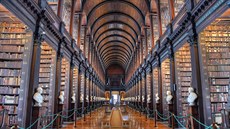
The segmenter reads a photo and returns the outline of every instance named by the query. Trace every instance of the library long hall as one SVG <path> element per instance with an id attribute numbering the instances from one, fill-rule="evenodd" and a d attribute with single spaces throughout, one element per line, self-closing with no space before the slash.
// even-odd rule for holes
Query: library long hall
<path id="1" fill-rule="evenodd" d="M 0 0 L 0 129 L 101 129 L 105 128 L 130 129 L 230 129 L 230 0 Z"/>

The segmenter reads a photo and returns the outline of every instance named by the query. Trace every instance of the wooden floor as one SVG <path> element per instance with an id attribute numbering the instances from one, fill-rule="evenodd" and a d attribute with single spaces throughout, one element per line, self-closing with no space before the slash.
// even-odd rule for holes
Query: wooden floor
<path id="1" fill-rule="evenodd" d="M 157 127 L 155 127 L 154 122 L 154 120 L 148 119 L 146 120 L 145 116 L 143 115 L 140 116 L 140 113 L 137 112 L 133 110 L 129 109 L 128 110 L 129 115 L 130 113 L 131 119 L 131 129 L 170 129 L 167 125 L 159 122 L 157 122 Z M 78 120 L 77 123 L 77 129 L 101 129 L 101 124 L 102 118 L 104 115 L 105 110 L 102 108 L 96 111 L 92 112 L 91 117 L 89 116 L 91 115 L 87 115 L 85 120 L 85 122 L 83 118 Z M 75 129 L 73 123 L 69 123 L 69 124 L 64 125 L 62 129 Z M 129 127 L 124 127 L 122 128 L 113 128 L 116 129 L 129 129 Z M 104 127 L 105 129 L 109 129 L 108 127 Z"/>

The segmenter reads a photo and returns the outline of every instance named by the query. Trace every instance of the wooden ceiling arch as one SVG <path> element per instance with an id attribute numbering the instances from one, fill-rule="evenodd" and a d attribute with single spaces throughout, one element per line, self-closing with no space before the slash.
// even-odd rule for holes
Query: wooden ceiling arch
<path id="1" fill-rule="evenodd" d="M 105 68 L 107 68 L 111 65 L 116 64 L 122 65 L 123 69 L 126 69 L 134 51 L 136 47 L 136 43 L 139 42 L 139 38 L 141 34 L 141 30 L 142 26 L 145 26 L 146 22 L 146 17 L 151 11 L 153 7 L 149 4 L 152 4 L 151 0 L 81 0 L 82 7 L 81 9 L 87 19 L 87 27 L 90 28 L 90 34 L 97 50 L 103 62 L 104 62 Z"/>

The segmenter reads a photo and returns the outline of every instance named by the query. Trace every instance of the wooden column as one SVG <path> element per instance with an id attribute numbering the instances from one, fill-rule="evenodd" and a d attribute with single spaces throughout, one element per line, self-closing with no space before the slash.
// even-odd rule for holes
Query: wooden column
<path id="1" fill-rule="evenodd" d="M 68 96 L 69 94 L 68 99 L 69 97 L 68 101 L 69 99 L 68 106 L 68 110 L 70 110 L 74 109 L 75 107 L 74 106 L 76 102 L 74 103 L 72 103 L 72 97 L 74 92 L 75 94 L 76 95 L 75 91 L 73 91 L 73 79 L 74 69 L 73 58 L 73 54 L 71 57 L 70 69 L 69 76 L 69 91 L 67 92 L 69 92 Z M 71 111 L 69 113 L 68 111 L 68 116 L 69 116 L 74 112 Z M 71 117 L 67 120 L 72 121 L 73 119 L 73 117 Z"/>
<path id="2" fill-rule="evenodd" d="M 88 45 L 90 36 L 85 34 L 88 34 L 86 33 L 87 31 L 87 27 L 86 26 L 82 26 L 85 28 L 84 31 L 85 35 L 84 33 L 85 37 L 84 35 L 84 50 L 83 48 L 84 52 L 83 52 L 85 57 L 88 58 L 88 52 L 87 52 L 89 45 L 88 47 L 89 43 Z"/>
<path id="3" fill-rule="evenodd" d="M 170 22 L 172 22 L 175 17 L 174 3 L 174 0 L 168 0 L 169 6 Z"/>
<path id="4" fill-rule="evenodd" d="M 79 23 L 78 21 L 79 24 L 77 30 L 78 28 L 77 33 L 78 31 L 77 35 L 78 33 L 77 39 L 78 37 L 77 41 L 77 45 L 79 49 L 80 48 L 81 42 L 81 26 L 82 14 L 80 12 L 77 14 L 74 15 L 80 15 L 78 16 L 79 18 Z"/>
<path id="5" fill-rule="evenodd" d="M 146 70 L 143 70 L 144 74 L 144 79 L 143 77 L 144 81 L 144 91 L 145 95 L 144 96 L 144 108 L 147 108 L 147 104 L 148 106 L 147 101 L 147 75 Z M 146 111 L 145 113 L 147 113 Z"/>
<path id="6" fill-rule="evenodd" d="M 77 0 L 72 0 L 71 3 L 72 1 L 71 11 L 70 20 L 70 24 L 69 33 L 73 39 L 73 29 L 74 19 L 75 9 L 75 5 Z"/>
<path id="7" fill-rule="evenodd" d="M 150 110 L 154 110 L 153 106 L 154 107 L 153 105 L 155 104 L 155 100 L 154 97 L 155 97 L 153 93 L 154 93 L 153 90 L 154 92 L 153 81 L 153 72 L 152 65 L 150 62 L 150 69 L 151 67 L 150 71 L 149 75 L 150 73 L 150 101 L 151 103 L 149 108 Z M 155 112 L 150 112 L 151 114 Z"/>
<path id="8" fill-rule="evenodd" d="M 57 56 L 56 65 L 55 83 L 54 98 L 54 106 L 53 104 L 54 108 L 54 114 L 58 113 L 60 111 L 60 107 L 59 104 L 60 106 L 59 99 L 60 92 L 61 78 L 61 68 L 63 55 L 62 50 L 62 45 L 63 41 L 60 41 L 59 45 L 58 46 Z M 54 127 L 57 127 L 58 125 L 58 118 L 53 124 Z"/>
<path id="9" fill-rule="evenodd" d="M 92 77 L 90 72 L 89 75 L 90 73 L 89 78 L 89 89 L 88 98 L 89 100 L 88 105 L 90 109 L 90 117 L 91 117 L 91 108 L 90 108 L 91 104 L 91 90 L 92 84 L 91 86 Z"/>
<path id="10" fill-rule="evenodd" d="M 170 87 L 173 98 L 172 103 L 172 108 L 168 108 L 170 109 L 168 110 L 176 115 L 177 115 L 177 92 L 176 81 L 175 76 L 176 78 L 175 71 L 175 65 L 174 54 L 173 47 L 171 41 L 172 40 L 166 39 L 168 40 L 168 44 L 167 45 L 169 54 L 170 62 Z M 173 129 L 176 127 L 177 127 L 177 122 L 175 122 L 175 118 L 174 120 L 173 116 L 170 122 L 170 124 L 173 123 L 172 126 Z"/>
<path id="11" fill-rule="evenodd" d="M 144 72 L 144 76 L 143 80 L 144 78 L 144 82 L 145 96 L 144 94 L 145 97 L 144 108 L 147 108 L 148 107 L 147 96 L 147 77 L 146 73 L 147 75 L 146 70 L 142 71 Z M 147 111 L 143 111 L 146 113 L 146 120 L 147 118 Z"/>
<path id="12" fill-rule="evenodd" d="M 86 87 L 87 83 L 86 85 L 87 80 L 86 82 L 87 77 L 86 73 L 87 75 L 86 71 L 87 73 L 87 68 L 85 68 L 84 75 L 84 93 L 83 104 L 82 108 L 83 106 L 83 112 L 84 110 L 83 114 L 84 112 L 84 122 L 86 119 L 85 120 L 86 110 L 86 104 L 87 106 L 86 99 Z"/>
<path id="13" fill-rule="evenodd" d="M 58 0 L 58 10 L 57 15 L 62 21 L 62 16 L 64 3 L 64 0 Z"/>
<path id="14" fill-rule="evenodd" d="M 142 108 L 143 106 L 143 102 L 142 99 L 143 101 L 142 95 L 143 97 L 142 90 L 142 86 L 143 88 L 142 83 L 142 74 L 140 73 L 139 77 L 140 75 L 140 103 Z"/>
<path id="15" fill-rule="evenodd" d="M 76 102 L 77 100 L 76 106 L 79 110 L 81 107 L 80 98 L 81 96 L 80 95 L 81 91 L 80 93 L 81 89 L 81 78 L 82 70 L 81 66 L 82 68 L 81 64 L 82 66 L 82 62 L 80 62 L 78 68 L 78 81 L 76 82 L 78 82 L 77 86 L 78 84 L 77 89 L 77 93 L 76 98 L 77 96 Z M 80 110 L 77 111 L 80 112 Z M 76 116 L 78 116 L 77 113 Z"/>
<path id="16" fill-rule="evenodd" d="M 137 89 L 137 105 L 135 106 L 139 107 L 139 96 L 138 98 L 139 94 L 139 85 L 138 76 L 136 75 L 135 77 Z"/>
<path id="17" fill-rule="evenodd" d="M 148 42 L 147 38 L 148 40 L 147 35 L 147 25 L 144 30 L 145 32 L 144 38 L 145 40 L 144 45 L 145 43 L 145 55 L 144 53 L 145 57 L 146 58 L 147 58 L 148 52 Z"/>
<path id="18" fill-rule="evenodd" d="M 205 119 L 204 119 L 206 110 L 205 112 L 204 108 L 205 109 L 204 105 L 205 103 L 203 99 L 203 91 L 204 91 L 202 87 L 201 73 L 200 68 L 200 59 L 199 55 L 202 55 L 199 53 L 198 46 L 198 36 L 195 31 L 191 33 L 188 42 L 190 43 L 190 47 L 192 67 L 192 86 L 195 90 L 195 92 L 199 95 L 198 102 L 198 106 L 193 108 L 197 108 L 196 110 L 200 111 L 198 113 L 198 114 L 192 114 L 193 116 L 203 123 L 205 123 Z M 199 125 L 195 124 L 194 123 L 195 128 L 199 128 Z M 201 125 L 200 128 L 203 128 Z M 199 114 L 199 116 L 197 115 Z"/>
<path id="19" fill-rule="evenodd" d="M 154 49 L 155 45 L 154 40 L 154 32 L 153 19 L 153 12 L 151 12 L 150 16 L 149 14 L 150 19 L 150 23 L 151 37 L 151 44 L 152 42 L 151 48 L 152 46 L 151 50 Z"/>
<path id="20" fill-rule="evenodd" d="M 143 60 L 143 44 L 141 40 L 140 45 L 140 64 L 142 64 Z"/>
<path id="21" fill-rule="evenodd" d="M 161 67 L 161 63 L 159 55 L 157 55 L 156 58 L 158 66 L 157 69 L 158 67 L 158 93 L 160 100 L 158 105 L 157 106 L 158 113 L 159 111 L 162 115 L 163 113 L 163 95 L 162 91 L 163 93 L 162 84 L 162 76 Z"/>
<path id="22" fill-rule="evenodd" d="M 28 96 L 27 95 L 26 115 L 25 122 L 25 126 L 28 127 L 32 122 L 32 109 L 34 104 L 33 103 L 33 96 L 36 91 L 37 86 L 38 88 L 39 80 L 39 73 L 40 63 L 41 47 L 41 43 L 43 39 L 43 35 L 41 31 L 39 26 L 41 21 L 41 16 L 39 16 L 36 23 L 36 28 L 34 34 L 33 49 L 30 70 L 30 75 L 28 91 L 26 91 Z"/>
<path id="23" fill-rule="evenodd" d="M 137 93 L 137 83 L 135 77 L 133 78 L 134 82 L 134 89 L 135 89 L 134 93 L 135 97 L 134 95 L 135 99 L 134 104 L 136 108 L 137 104 L 137 97 L 136 99 Z"/>
<path id="24" fill-rule="evenodd" d="M 156 0 L 157 8 L 157 14 L 158 26 L 159 36 L 163 35 L 162 34 L 162 25 L 161 19 L 161 15 L 160 11 L 161 13 L 160 8 L 160 0 Z"/>

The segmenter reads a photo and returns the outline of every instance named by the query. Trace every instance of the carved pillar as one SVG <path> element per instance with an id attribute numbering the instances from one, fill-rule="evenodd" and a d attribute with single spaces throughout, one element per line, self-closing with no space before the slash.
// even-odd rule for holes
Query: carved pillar
<path id="1" fill-rule="evenodd" d="M 160 5 L 160 0 L 156 0 L 157 8 L 157 14 L 158 26 L 159 36 L 163 35 L 162 34 L 162 25 L 161 18 Z"/>
<path id="2" fill-rule="evenodd" d="M 175 114 L 176 116 L 177 114 L 177 90 L 175 76 L 176 78 L 175 73 L 175 66 L 174 53 L 172 44 L 171 40 L 167 38 L 168 42 L 167 46 L 168 48 L 169 55 L 170 61 L 170 89 L 173 97 L 172 104 L 172 105 L 169 105 L 169 110 L 171 112 Z M 175 121 L 172 116 L 172 120 L 171 118 L 169 122 L 170 126 L 172 123 L 172 128 L 178 127 L 177 126 L 177 122 L 175 122 Z M 170 107 L 171 106 L 171 109 Z"/>
<path id="3" fill-rule="evenodd" d="M 149 109 L 152 110 L 154 110 L 153 106 L 155 103 L 155 99 L 153 99 L 154 95 L 153 94 L 154 89 L 153 86 L 153 72 L 152 65 L 150 62 L 150 69 L 151 67 L 150 72 L 150 105 Z M 151 115 L 153 112 L 150 112 Z"/>
<path id="4" fill-rule="evenodd" d="M 90 109 L 90 118 L 91 116 L 91 90 L 92 84 L 91 86 L 92 78 L 91 73 L 88 74 L 90 74 L 89 77 L 89 90 L 88 97 L 89 103 L 88 101 L 88 106 Z"/>
<path id="5" fill-rule="evenodd" d="M 88 47 L 89 43 L 89 40 L 90 36 L 85 34 L 88 34 L 85 32 L 87 32 L 87 28 L 88 27 L 84 26 L 85 29 L 84 30 L 85 35 L 84 33 L 85 36 L 84 37 L 84 50 L 83 48 L 84 52 L 83 52 L 85 57 L 87 58 L 88 56 L 88 49 L 89 45 Z"/>
<path id="6" fill-rule="evenodd" d="M 77 44 L 78 48 L 80 48 L 81 42 L 81 24 L 82 14 L 80 13 L 74 15 L 78 15 L 79 18 L 78 19 L 79 21 L 78 22 L 79 24 L 77 30 L 78 28 L 77 32 L 78 36 L 77 37 Z"/>
<path id="7" fill-rule="evenodd" d="M 30 75 L 28 91 L 26 91 L 28 96 L 27 97 L 27 105 L 25 123 L 21 123 L 25 125 L 27 127 L 34 121 L 30 121 L 32 120 L 32 109 L 34 104 L 33 103 L 33 96 L 39 83 L 39 73 L 40 63 L 41 47 L 41 43 L 43 40 L 43 35 L 39 27 L 41 18 L 38 18 L 36 25 L 36 28 L 34 34 L 33 50 L 32 55 L 30 70 Z"/>
<path id="8" fill-rule="evenodd" d="M 69 92 L 68 90 L 69 94 L 68 95 L 69 99 L 67 100 L 69 100 L 68 105 L 68 110 L 71 110 L 75 108 L 74 106 L 76 102 L 74 103 L 73 104 L 72 100 L 73 102 L 72 97 L 75 92 L 75 97 L 76 95 L 75 91 L 73 91 L 73 81 L 74 67 L 73 60 L 73 56 L 72 54 L 71 58 L 72 56 L 70 65 L 69 80 Z M 72 114 L 74 112 L 70 111 L 72 112 L 68 112 L 68 116 Z M 72 121 L 73 119 L 73 117 L 71 117 L 67 120 Z"/>
<path id="9" fill-rule="evenodd" d="M 147 30 L 148 32 L 147 27 L 144 28 L 145 33 L 144 37 L 145 51 L 145 55 L 144 53 L 145 57 L 146 58 L 147 58 L 148 52 L 148 37 L 147 33 L 148 35 Z"/>
<path id="10" fill-rule="evenodd" d="M 174 10 L 175 12 L 174 7 L 174 0 L 168 0 L 169 6 L 170 20 L 171 23 L 172 21 L 173 20 L 175 16 L 175 14 Z"/>
<path id="11" fill-rule="evenodd" d="M 151 51 L 153 49 L 155 45 L 154 40 L 154 32 L 153 19 L 153 12 L 149 15 L 150 19 L 150 23 L 151 37 L 151 44 L 152 42 L 151 48 L 152 46 Z"/>
<path id="12" fill-rule="evenodd" d="M 64 0 L 58 0 L 58 9 L 57 16 L 62 19 L 62 15 L 63 11 Z"/>
<path id="13" fill-rule="evenodd" d="M 73 38 L 73 28 L 74 20 L 75 8 L 76 0 L 72 0 L 71 12 L 70 19 L 70 25 L 69 32 L 72 38 Z"/>
<path id="14" fill-rule="evenodd" d="M 54 114 L 58 113 L 58 111 L 59 113 L 61 109 L 60 109 L 63 104 L 59 103 L 60 88 L 61 82 L 61 68 L 63 55 L 62 50 L 62 43 L 64 43 L 63 39 L 62 39 L 59 44 L 58 47 L 57 55 L 56 66 L 55 83 L 54 98 L 54 106 L 53 104 L 54 108 Z M 57 127 L 58 122 L 58 118 L 53 124 L 54 127 Z"/>
<path id="15" fill-rule="evenodd" d="M 82 62 L 79 63 L 78 72 L 78 79 L 77 83 L 78 81 L 77 88 L 77 96 L 76 94 L 77 100 L 76 98 L 77 102 L 76 105 L 77 109 L 80 109 L 81 107 L 80 99 L 81 95 L 80 97 L 81 93 L 80 90 L 81 92 L 81 79 L 82 69 L 81 71 L 82 67 L 81 69 L 82 65 L 81 67 L 82 63 Z M 76 116 L 79 116 L 77 114 L 76 112 Z M 80 110 L 77 111 L 80 112 Z"/>
<path id="16" fill-rule="evenodd" d="M 84 120 L 85 122 L 86 108 L 87 103 L 86 100 L 86 89 L 87 85 L 86 87 L 87 83 L 86 85 L 87 81 L 87 77 L 86 73 L 87 75 L 86 71 L 87 73 L 87 68 L 85 68 L 84 75 L 84 90 L 82 91 L 84 91 L 83 95 L 84 93 L 83 103 L 83 107 L 82 105 L 83 109 L 84 113 L 83 111 L 84 115 Z"/>
<path id="17" fill-rule="evenodd" d="M 143 44 L 141 40 L 140 45 L 140 64 L 142 64 L 143 60 Z"/>
<path id="18" fill-rule="evenodd" d="M 163 113 L 163 97 L 164 99 L 163 95 L 162 91 L 163 93 L 162 86 L 162 79 L 161 64 L 161 60 L 158 54 L 156 57 L 156 59 L 158 66 L 157 65 L 158 71 L 158 93 L 160 100 L 158 104 L 157 105 L 157 109 L 162 115 Z"/>
<path id="19" fill-rule="evenodd" d="M 203 94 L 202 83 L 200 69 L 200 62 L 198 46 L 198 36 L 195 31 L 194 33 L 190 34 L 190 36 L 188 42 L 190 43 L 190 47 L 192 67 L 192 86 L 197 94 L 199 95 L 198 102 L 198 106 L 197 106 L 192 107 L 197 109 L 195 110 L 198 110 L 198 114 L 192 114 L 193 116 L 203 123 L 205 123 L 205 119 L 204 119 L 206 110 L 205 112 L 204 108 L 205 109 L 203 98 Z M 195 128 L 199 128 L 199 125 L 195 124 L 194 123 Z M 200 128 L 203 128 L 201 125 Z M 193 108 L 192 110 L 194 110 Z"/>
<path id="20" fill-rule="evenodd" d="M 143 85 L 142 84 L 142 74 L 140 73 L 139 77 L 140 75 L 140 104 L 142 108 L 143 106 L 143 101 L 141 100 L 143 100 L 142 96 L 143 96 L 142 92 L 143 94 L 142 89 Z"/>
<path id="21" fill-rule="evenodd" d="M 148 104 L 147 103 L 147 75 L 146 70 L 143 70 L 144 74 L 144 94 L 145 92 L 144 97 L 144 108 L 147 108 Z M 147 113 L 146 111 L 145 113 Z"/>

